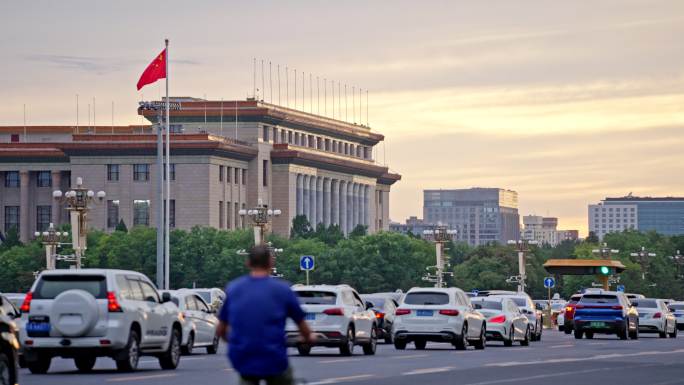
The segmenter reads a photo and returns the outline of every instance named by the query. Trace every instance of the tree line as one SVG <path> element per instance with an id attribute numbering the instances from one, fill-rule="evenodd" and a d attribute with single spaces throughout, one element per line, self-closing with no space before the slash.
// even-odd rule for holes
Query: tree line
<path id="1" fill-rule="evenodd" d="M 284 279 L 292 283 L 304 283 L 305 276 L 298 266 L 301 255 L 315 256 L 316 268 L 310 275 L 312 284 L 348 284 L 365 293 L 385 291 L 406 290 L 414 286 L 427 286 L 431 284 L 422 280 L 427 267 L 435 265 L 435 248 L 433 244 L 414 235 L 384 232 L 368 235 L 364 226 L 358 226 L 346 238 L 338 226 L 311 225 L 303 215 L 293 219 L 292 231 L 289 238 L 269 235 L 268 240 L 272 246 L 284 250 L 277 255 L 276 268 Z M 240 252 L 253 246 L 252 230 L 221 230 L 209 227 L 196 227 L 189 230 L 172 230 L 170 239 L 171 255 L 171 281 L 173 288 L 204 287 L 222 287 L 230 280 L 246 273 L 245 256 Z M 628 269 L 619 278 L 629 291 L 664 298 L 684 298 L 684 267 L 680 270 L 670 257 L 678 250 L 684 250 L 684 236 L 670 237 L 651 232 L 627 231 L 608 235 L 604 239 L 608 247 L 621 250 L 613 257 L 623 262 Z M 517 252 L 510 245 L 492 244 L 474 247 L 458 242 L 449 242 L 446 247 L 453 277 L 447 277 L 448 284 L 465 290 L 502 289 L 515 290 L 515 285 L 506 283 L 507 278 L 517 274 Z M 129 230 L 120 225 L 114 232 L 89 231 L 84 267 L 111 268 L 135 270 L 145 274 L 154 281 L 156 272 L 156 228 L 134 227 Z M 24 292 L 29 289 L 35 273 L 45 267 L 45 251 L 38 239 L 23 244 L 9 231 L 0 247 L 0 292 Z M 550 258 L 598 258 L 591 251 L 599 247 L 598 240 L 590 235 L 584 242 L 566 241 L 555 247 L 533 246 L 527 256 L 528 292 L 535 298 L 546 298 L 547 292 L 543 285 L 543 278 L 549 275 L 541 265 Z M 590 287 L 595 278 L 590 276 L 556 277 L 558 283 L 554 291 L 566 297 L 584 287 Z M 642 248 L 657 254 L 643 264 L 629 254 Z M 73 251 L 64 246 L 59 252 L 68 255 Z M 59 261 L 58 267 L 68 267 Z"/>

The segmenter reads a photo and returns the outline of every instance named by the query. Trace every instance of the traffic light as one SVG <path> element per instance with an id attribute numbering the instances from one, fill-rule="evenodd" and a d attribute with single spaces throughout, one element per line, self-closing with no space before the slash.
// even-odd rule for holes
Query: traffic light
<path id="1" fill-rule="evenodd" d="M 599 269 L 599 273 L 602 275 L 610 275 L 611 271 L 611 269 L 609 267 L 605 266 L 601 266 Z"/>

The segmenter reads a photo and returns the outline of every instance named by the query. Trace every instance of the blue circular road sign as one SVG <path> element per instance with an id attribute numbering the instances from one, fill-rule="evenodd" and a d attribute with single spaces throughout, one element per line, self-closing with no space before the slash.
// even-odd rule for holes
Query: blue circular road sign
<path id="1" fill-rule="evenodd" d="M 310 271 L 314 269 L 315 265 L 314 257 L 312 256 L 301 256 L 300 259 L 300 269 L 304 271 Z"/>
<path id="2" fill-rule="evenodd" d="M 552 277 L 546 277 L 544 280 L 544 287 L 547 288 L 553 288 L 555 285 L 555 279 Z"/>

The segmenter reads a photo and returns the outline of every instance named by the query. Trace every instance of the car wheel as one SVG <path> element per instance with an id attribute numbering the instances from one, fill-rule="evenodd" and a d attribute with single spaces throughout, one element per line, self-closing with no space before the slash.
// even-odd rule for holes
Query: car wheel
<path id="1" fill-rule="evenodd" d="M 347 330 L 347 337 L 345 341 L 341 347 L 340 345 L 340 354 L 344 356 L 349 356 L 353 355 L 354 346 L 355 344 L 355 340 L 354 329 L 350 326 Z"/>
<path id="2" fill-rule="evenodd" d="M 51 363 L 52 357 L 39 354 L 36 361 L 28 361 L 27 366 L 29 370 L 32 374 L 44 374 L 48 372 Z"/>
<path id="3" fill-rule="evenodd" d="M 219 338 L 218 336 L 214 336 L 214 339 L 212 345 L 208 346 L 206 349 L 208 354 L 213 355 L 217 353 L 218 352 L 219 344 Z"/>
<path id="4" fill-rule="evenodd" d="M 484 324 L 481 328 L 480 334 L 478 340 L 472 345 L 474 346 L 476 350 L 484 350 L 486 346 L 486 338 L 485 327 Z"/>
<path id="5" fill-rule="evenodd" d="M 509 334 L 508 339 L 504 339 L 503 344 L 505 345 L 503 346 L 509 347 L 513 345 L 514 339 L 514 328 L 512 324 L 509 331 Z"/>
<path id="6" fill-rule="evenodd" d="M 582 339 L 583 335 L 584 334 L 582 330 L 578 329 L 575 329 L 574 332 L 574 338 L 580 340 L 578 339 Z"/>
<path id="7" fill-rule="evenodd" d="M 312 349 L 313 348 L 309 345 L 303 345 L 303 344 L 297 346 L 297 349 L 300 356 L 309 356 Z"/>
<path id="8" fill-rule="evenodd" d="M 394 342 L 394 346 L 396 350 L 405 350 L 407 344 L 406 341 L 400 341 L 395 339 Z"/>
<path id="9" fill-rule="evenodd" d="M 135 330 L 131 330 L 129 336 L 129 340 L 120 359 L 115 359 L 117 370 L 124 372 L 131 372 L 136 370 L 139 362 L 140 353 L 139 350 L 139 336 Z"/>
<path id="10" fill-rule="evenodd" d="M 467 335 L 468 331 L 468 327 L 466 323 L 463 324 L 461 335 L 456 338 L 454 345 L 457 350 L 466 350 L 468 345 Z"/>
<path id="11" fill-rule="evenodd" d="M 526 330 L 525 336 L 524 338 L 520 343 L 521 346 L 529 346 L 531 333 L 529 326 L 528 327 Z"/>
<path id="12" fill-rule="evenodd" d="M 588 339 L 593 339 L 594 335 L 594 333 L 592 332 L 587 331 L 585 334 L 587 340 Z"/>
<path id="13" fill-rule="evenodd" d="M 391 344 L 393 343 L 393 339 L 391 331 L 385 331 L 384 342 L 387 344 Z"/>
<path id="14" fill-rule="evenodd" d="M 673 329 L 673 332 L 669 334 L 670 338 L 677 338 L 678 331 L 676 325 L 675 326 Z"/>
<path id="15" fill-rule="evenodd" d="M 376 353 L 377 345 L 377 332 L 375 327 L 374 326 L 371 330 L 371 336 L 370 340 L 367 344 L 363 345 L 363 351 L 365 355 L 373 355 Z"/>
<path id="16" fill-rule="evenodd" d="M 659 332 L 659 338 L 667 338 L 668 334 L 667 333 L 667 323 L 666 323 L 662 332 Z"/>
<path id="17" fill-rule="evenodd" d="M 194 341 L 194 333 L 190 333 L 188 337 L 188 341 L 186 345 L 181 347 L 182 353 L 185 355 L 192 355 L 193 351 Z"/>
<path id="18" fill-rule="evenodd" d="M 625 340 L 628 338 L 629 330 L 629 322 L 627 321 L 624 326 L 623 328 L 616 330 L 616 334 L 619 338 L 621 340 Z"/>
<path id="19" fill-rule="evenodd" d="M 166 352 L 162 355 L 159 358 L 160 367 L 165 370 L 171 370 L 176 369 L 180 361 L 181 351 L 180 347 L 181 343 L 181 335 L 179 329 L 173 328 L 171 334 L 171 338 L 169 342 L 169 346 Z"/>
<path id="20" fill-rule="evenodd" d="M 84 356 L 80 357 L 74 358 L 75 365 L 81 373 L 82 372 L 88 372 L 92 371 L 92 370 L 95 365 L 97 358 L 98 357 L 92 356 Z"/>
<path id="21" fill-rule="evenodd" d="M 636 327 L 634 331 L 630 331 L 629 334 L 629 338 L 633 340 L 635 340 L 639 339 L 639 325 L 637 321 L 636 326 Z"/>
<path id="22" fill-rule="evenodd" d="M 11 365 L 9 358 L 6 354 L 0 352 L 0 385 L 12 385 L 18 383 L 17 376 L 17 370 L 16 366 Z"/>
<path id="23" fill-rule="evenodd" d="M 564 333 L 568 335 L 571 334 L 572 334 L 573 330 L 571 327 L 566 326 L 565 328 L 564 326 Z"/>
<path id="24" fill-rule="evenodd" d="M 418 350 L 424 350 L 426 347 L 427 341 L 423 340 L 418 340 L 414 341 L 415 348 Z"/>

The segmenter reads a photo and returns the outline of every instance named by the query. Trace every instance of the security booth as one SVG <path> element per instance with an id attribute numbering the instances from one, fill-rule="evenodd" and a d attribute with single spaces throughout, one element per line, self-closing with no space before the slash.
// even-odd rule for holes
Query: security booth
<path id="1" fill-rule="evenodd" d="M 622 273 L 626 268 L 620 261 L 616 260 L 598 259 L 599 260 L 589 259 L 550 259 L 543 265 L 546 271 L 552 274 L 565 275 L 594 275 L 602 282 L 604 290 L 609 290 L 609 276 Z"/>

